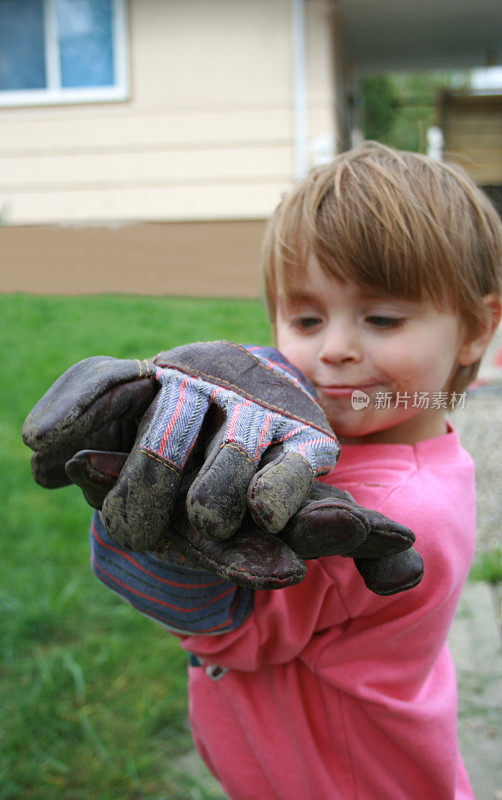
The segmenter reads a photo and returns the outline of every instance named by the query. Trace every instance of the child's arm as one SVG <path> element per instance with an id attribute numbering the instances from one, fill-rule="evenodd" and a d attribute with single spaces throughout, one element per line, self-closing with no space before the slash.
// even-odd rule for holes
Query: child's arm
<path id="1" fill-rule="evenodd" d="M 119 548 L 107 534 L 97 512 L 95 512 L 91 532 L 92 564 L 96 577 L 139 611 L 162 625 L 180 638 L 182 647 L 200 656 L 208 662 L 245 670 L 253 670 L 263 663 L 285 663 L 298 655 L 319 629 L 347 622 L 348 614 L 335 583 L 325 571 L 321 560 L 309 562 L 306 576 L 301 583 L 281 591 L 265 590 L 256 591 L 230 583 L 177 557 L 168 562 L 157 553 L 130 553 Z M 342 570 L 351 560 L 340 558 Z M 365 592 L 363 581 L 359 575 L 360 590 Z"/>
<path id="2" fill-rule="evenodd" d="M 91 563 L 96 577 L 139 611 L 160 623 L 174 633 L 193 635 L 224 633 L 234 629 L 242 624 L 252 609 L 254 594 L 252 590 L 229 582 L 185 558 L 172 547 L 160 553 L 135 553 L 126 551 L 117 546 L 106 531 L 100 513 L 96 511 L 93 517 L 90 534 L 91 552 Z"/>
<path id="3" fill-rule="evenodd" d="M 136 460 L 119 453 L 87 452 L 77 454 L 66 464 L 71 479 L 80 484 L 91 503 L 99 507 L 114 491 L 119 477 L 122 494 L 118 509 L 119 523 L 127 522 L 127 541 L 143 544 L 137 549 L 146 551 L 143 540 L 144 517 L 148 513 L 149 529 L 158 531 L 153 540 L 163 550 L 171 544 L 199 565 L 189 580 L 179 580 L 181 566 L 151 553 L 134 554 L 110 540 L 104 529 L 93 538 L 95 568 L 99 576 L 141 610 L 174 629 L 199 634 L 214 628 L 227 630 L 241 623 L 250 609 L 250 594 L 245 595 L 235 584 L 263 588 L 276 588 L 301 581 L 306 570 L 295 552 L 306 558 L 343 553 L 353 556 L 368 585 L 379 593 L 394 593 L 415 584 L 421 578 L 421 562 L 416 552 L 408 565 L 406 556 L 396 557 L 396 570 L 381 570 L 378 561 L 412 545 L 412 533 L 335 494 L 329 498 L 312 495 L 279 537 L 270 536 L 254 523 L 222 541 L 199 533 L 191 524 L 186 512 L 187 482 L 178 484 L 178 507 L 167 521 L 162 500 L 168 473 L 165 468 L 159 477 L 148 468 L 166 458 L 152 449 L 158 433 L 168 446 L 177 407 L 186 416 L 186 406 L 180 405 L 182 392 L 191 382 L 183 370 L 165 385 L 168 399 L 176 400 L 174 413 L 162 390 L 140 424 L 139 442 L 141 454 L 149 456 L 132 475 L 130 465 Z M 90 445 L 78 436 L 91 432 L 94 447 L 104 447 L 114 422 L 132 421 L 152 399 L 152 376 L 135 363 L 100 358 L 78 364 L 58 380 L 28 419 L 24 432 L 26 440 L 37 450 L 34 460 L 36 468 L 53 463 L 52 455 L 60 456 L 60 444 L 71 447 L 60 469 L 73 450 Z M 291 514 L 291 506 L 283 488 L 295 487 L 299 464 L 309 464 L 312 471 L 319 467 L 318 439 L 327 440 L 324 433 L 314 429 L 314 440 L 297 409 L 296 416 L 286 411 L 278 429 L 286 436 L 271 439 L 276 451 L 258 475 L 265 476 L 263 489 L 276 494 L 276 506 L 280 516 L 282 504 Z M 277 415 L 282 404 L 271 403 L 279 389 L 291 397 L 291 374 L 283 375 L 285 365 L 273 362 L 268 351 L 264 364 L 246 349 L 223 343 L 210 343 L 210 356 L 223 344 L 226 352 L 244 362 L 229 379 L 245 394 L 240 406 L 254 405 L 244 397 L 252 389 L 269 398 L 266 425 Z M 269 446 L 270 432 L 242 413 L 235 417 L 235 399 L 223 429 L 223 442 L 216 438 L 216 444 L 239 444 L 241 453 L 251 440 Z M 236 476 L 219 466 L 211 495 L 217 504 Z M 294 376 L 292 404 L 296 401 L 305 408 L 313 406 L 309 392 L 297 386 L 301 376 Z M 298 457 L 293 450 L 276 450 L 283 441 L 299 443 Z M 216 619 L 199 618 L 200 606 L 221 615 Z M 243 441 L 228 439 L 243 418 L 249 426 L 236 433 Z M 204 566 L 217 573 L 226 583 L 207 579 Z M 189 346 L 188 356 L 206 352 L 205 345 Z M 265 494 L 253 493 L 258 481 L 255 475 L 251 480 L 253 501 Z M 174 449 L 187 445 L 183 438 L 174 439 Z M 170 398 L 170 381 L 174 381 L 175 396 Z M 204 463 L 200 474 L 207 476 L 210 469 Z M 263 524 L 259 503 L 254 510 Z M 221 447 L 212 457 L 217 463 Z M 279 487 L 271 478 L 280 477 Z M 155 494 L 158 482 L 161 495 Z"/>
<path id="4" fill-rule="evenodd" d="M 302 559 L 351 552 L 371 589 L 384 593 L 395 591 L 394 582 L 366 559 L 389 555 L 396 550 L 409 548 L 414 536 L 395 525 L 390 534 L 368 509 L 359 509 L 345 497 L 330 496 L 328 506 L 317 496 L 309 497 L 313 475 L 325 473 L 337 458 L 338 443 L 314 397 L 311 385 L 274 350 L 219 342 L 188 345 L 159 355 L 150 363 L 95 357 L 78 363 L 58 379 L 30 413 L 23 428 L 23 439 L 36 451 L 32 461 L 36 480 L 51 488 L 72 481 L 80 485 L 90 503 L 103 511 L 106 529 L 122 549 L 143 552 L 174 545 L 184 555 L 231 582 L 257 589 L 280 588 L 300 582 L 307 571 Z M 240 529 L 250 515 L 251 530 Z M 117 443 L 130 454 L 117 452 Z M 283 530 L 281 537 L 270 535 Z"/>
<path id="5" fill-rule="evenodd" d="M 173 546 L 155 552 L 135 553 L 121 549 L 107 533 L 100 514 L 95 513 L 91 531 L 92 563 L 97 577 L 140 611 L 162 623 L 172 631 L 190 636 L 228 632 L 243 624 L 253 605 L 254 597 L 275 596 L 278 592 L 252 592 L 242 585 L 242 569 L 248 571 L 251 564 L 269 576 L 274 570 L 260 531 L 250 518 L 246 519 L 238 533 L 226 542 L 212 542 L 200 536 L 200 547 L 204 549 L 204 562 L 209 569 L 202 569 L 201 550 L 192 555 L 190 548 L 179 535 L 181 513 L 170 528 L 169 537 L 178 543 L 185 555 Z M 317 482 L 308 500 L 280 535 L 292 546 L 299 549 L 302 556 L 310 559 L 328 555 L 340 555 L 353 559 L 368 588 L 378 594 L 388 595 L 403 591 L 419 583 L 422 571 L 421 559 L 410 545 L 414 537 L 408 529 L 375 512 L 355 506 L 349 495 L 334 488 Z M 340 512 L 344 506 L 361 515 L 359 520 L 370 528 L 361 541 L 357 531 L 343 529 L 350 518 L 341 516 Z M 221 579 L 211 569 L 211 560 L 223 564 L 227 559 L 234 564 L 235 581 Z M 312 586 L 311 576 L 318 570 L 317 562 L 309 566 L 306 599 L 312 611 L 312 598 L 307 595 Z M 320 581 L 314 584 L 316 597 L 322 596 L 321 583 L 324 577 L 321 570 Z M 276 599 L 272 597 L 269 604 L 274 605 Z M 305 550 L 307 540 L 311 549 Z M 289 590 L 287 596 L 294 597 Z"/>

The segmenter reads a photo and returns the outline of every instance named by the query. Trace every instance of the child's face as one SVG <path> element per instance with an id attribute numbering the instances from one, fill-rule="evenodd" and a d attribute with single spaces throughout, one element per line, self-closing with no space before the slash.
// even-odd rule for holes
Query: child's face
<path id="1" fill-rule="evenodd" d="M 320 402 L 334 430 L 348 443 L 395 442 L 409 444 L 446 433 L 446 408 L 433 403 L 435 393 L 446 390 L 457 366 L 462 343 L 458 315 L 440 312 L 430 302 L 413 302 L 390 296 L 375 296 L 351 282 L 345 283 L 324 273 L 315 257 L 310 256 L 303 289 L 296 297 L 279 298 L 276 319 L 277 348 L 312 381 L 318 393 Z M 352 392 L 357 389 L 367 394 L 370 400 L 365 407 L 354 408 L 351 399 Z M 420 406 L 416 393 L 426 393 L 429 407 Z"/>

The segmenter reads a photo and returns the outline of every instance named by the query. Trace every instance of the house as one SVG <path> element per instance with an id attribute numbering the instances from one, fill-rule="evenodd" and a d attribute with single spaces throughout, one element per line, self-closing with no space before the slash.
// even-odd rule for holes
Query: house
<path id="1" fill-rule="evenodd" d="M 68 293 L 110 292 L 257 296 L 260 290 L 257 267 L 264 222 L 283 194 L 308 168 L 350 145 L 355 116 L 356 78 L 361 71 L 483 64 L 489 50 L 492 57 L 499 44 L 496 33 L 502 12 L 491 0 L 457 0 L 453 19 L 449 0 L 385 0 L 165 0 L 0 0 L 0 290 Z"/>

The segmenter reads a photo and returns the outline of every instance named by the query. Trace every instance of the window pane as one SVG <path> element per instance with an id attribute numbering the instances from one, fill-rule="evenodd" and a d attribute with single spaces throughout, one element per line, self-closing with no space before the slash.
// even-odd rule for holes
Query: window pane
<path id="1" fill-rule="evenodd" d="M 44 43 L 43 0 L 0 0 L 0 91 L 31 89 L 46 88 L 46 76 Z"/>
<path id="2" fill-rule="evenodd" d="M 105 86 L 114 85 L 113 39 L 112 34 L 112 0 L 57 0 L 57 11 L 61 64 L 61 85 L 65 88 L 74 87 Z"/>

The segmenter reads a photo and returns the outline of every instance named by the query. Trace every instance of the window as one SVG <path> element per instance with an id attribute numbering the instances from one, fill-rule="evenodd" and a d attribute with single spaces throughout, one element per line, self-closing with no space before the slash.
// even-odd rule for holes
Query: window
<path id="1" fill-rule="evenodd" d="M 124 99 L 128 96 L 126 30 L 124 0 L 0 0 L 0 106 L 106 101 Z"/>

